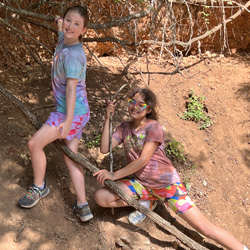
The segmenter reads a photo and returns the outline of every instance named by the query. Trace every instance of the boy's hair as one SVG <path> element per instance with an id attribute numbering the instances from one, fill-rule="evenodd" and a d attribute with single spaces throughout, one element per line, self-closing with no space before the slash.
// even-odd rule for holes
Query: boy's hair
<path id="1" fill-rule="evenodd" d="M 79 5 L 75 5 L 77 6 L 72 6 L 68 8 L 67 9 L 64 14 L 63 17 L 64 18 L 69 11 L 73 11 L 78 13 L 79 15 L 83 17 L 84 21 L 84 27 L 87 27 L 89 21 L 89 17 L 87 8 L 83 6 Z"/>
<path id="2" fill-rule="evenodd" d="M 137 87 L 130 92 L 129 97 L 129 98 L 133 98 L 137 93 L 141 94 L 141 95 L 144 99 L 145 103 L 151 108 L 151 112 L 146 115 L 146 117 L 150 119 L 156 120 L 158 119 L 157 114 L 155 110 L 157 104 L 157 100 L 155 94 L 150 90 L 146 88 L 141 88 Z"/>

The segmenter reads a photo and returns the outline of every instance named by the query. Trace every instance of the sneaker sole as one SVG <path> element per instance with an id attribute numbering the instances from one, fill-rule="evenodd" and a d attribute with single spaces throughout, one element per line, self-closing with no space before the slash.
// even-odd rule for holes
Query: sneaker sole
<path id="1" fill-rule="evenodd" d="M 76 214 L 79 219 L 83 222 L 85 222 L 91 220 L 94 216 L 91 214 L 85 216 L 84 218 L 82 217 L 78 214 Z"/>
<path id="2" fill-rule="evenodd" d="M 31 208 L 35 206 L 36 206 L 40 199 L 44 198 L 45 197 L 49 194 L 50 190 L 51 189 L 47 188 L 47 192 L 43 194 L 43 196 L 38 199 L 33 203 L 29 205 L 23 205 L 19 203 L 20 206 L 26 208 Z"/>

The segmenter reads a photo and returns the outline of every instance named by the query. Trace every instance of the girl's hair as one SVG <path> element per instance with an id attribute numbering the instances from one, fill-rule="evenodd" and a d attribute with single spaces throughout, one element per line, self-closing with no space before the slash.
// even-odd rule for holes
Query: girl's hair
<path id="1" fill-rule="evenodd" d="M 151 108 L 151 112 L 146 115 L 146 117 L 150 119 L 156 120 L 158 119 L 157 114 L 155 110 L 157 104 L 157 100 L 155 94 L 150 90 L 146 88 L 139 88 L 139 87 L 132 90 L 129 95 L 129 98 L 133 98 L 135 95 L 135 94 L 139 93 L 144 99 L 145 103 Z"/>
<path id="2" fill-rule="evenodd" d="M 63 17 L 64 18 L 69 11 L 73 11 L 78 13 L 79 15 L 83 17 L 84 21 L 84 27 L 87 27 L 89 21 L 89 17 L 87 8 L 83 6 L 79 5 L 75 5 L 77 6 L 72 6 L 68 8 L 67 9 L 64 14 Z"/>

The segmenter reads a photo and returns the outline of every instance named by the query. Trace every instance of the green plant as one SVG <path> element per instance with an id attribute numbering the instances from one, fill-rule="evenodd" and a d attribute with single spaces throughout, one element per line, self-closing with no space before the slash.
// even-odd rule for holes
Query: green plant
<path id="1" fill-rule="evenodd" d="M 95 148 L 99 146 L 100 145 L 101 135 L 102 134 L 97 134 L 99 135 L 95 135 L 93 139 L 88 141 L 86 144 L 87 148 Z"/>
<path id="2" fill-rule="evenodd" d="M 191 187 L 189 182 L 190 182 L 191 177 L 184 176 L 183 181 L 184 186 L 186 187 L 187 191 L 190 191 Z"/>
<path id="3" fill-rule="evenodd" d="M 209 117 L 206 114 L 206 108 L 204 103 L 205 99 L 205 97 L 197 97 L 192 89 L 189 94 L 189 100 L 186 106 L 186 110 L 181 118 L 181 119 L 194 121 L 198 123 L 200 123 L 199 129 L 204 129 L 208 127 L 213 124 Z"/>
<path id="4" fill-rule="evenodd" d="M 185 162 L 186 160 L 186 159 L 183 153 L 184 151 L 184 146 L 178 141 L 174 138 L 172 138 L 170 142 L 165 147 L 165 151 L 170 157 L 174 157 L 178 160 L 177 161 L 181 162 Z"/>
<path id="5" fill-rule="evenodd" d="M 190 166 L 192 167 L 188 167 L 188 171 L 187 169 L 183 175 L 183 183 L 188 191 L 190 191 L 191 187 L 190 183 L 191 177 L 195 172 L 195 169 L 198 167 L 195 165 Z"/>

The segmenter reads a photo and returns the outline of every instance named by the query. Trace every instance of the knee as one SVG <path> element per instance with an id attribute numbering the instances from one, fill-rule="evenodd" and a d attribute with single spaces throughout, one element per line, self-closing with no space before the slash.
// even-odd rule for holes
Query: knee
<path id="1" fill-rule="evenodd" d="M 36 144 L 34 138 L 32 137 L 28 142 L 28 148 L 31 153 L 35 147 Z"/>
<path id="2" fill-rule="evenodd" d="M 107 193 L 105 189 L 103 188 L 98 190 L 95 193 L 95 198 L 94 196 L 95 201 L 98 205 L 102 207 L 106 207 L 106 203 L 107 203 L 106 199 L 107 195 L 106 193 Z"/>

